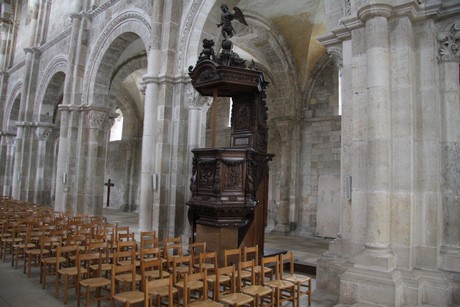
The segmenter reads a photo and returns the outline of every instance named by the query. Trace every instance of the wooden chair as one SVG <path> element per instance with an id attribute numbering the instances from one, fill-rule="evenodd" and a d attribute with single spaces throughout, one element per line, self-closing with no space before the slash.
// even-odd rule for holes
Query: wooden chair
<path id="1" fill-rule="evenodd" d="M 212 299 L 214 299 L 215 288 L 216 282 L 218 265 L 217 262 L 218 261 L 216 252 L 209 252 L 205 253 L 200 253 L 200 259 L 199 272 L 207 271 L 207 277 L 208 289 L 212 289 L 212 295 L 213 293 Z M 225 287 L 226 291 L 223 293 L 230 293 L 230 284 L 231 280 L 228 275 L 222 275 L 219 279 L 221 287 Z"/>
<path id="2" fill-rule="evenodd" d="M 136 290 L 136 266 L 132 263 L 130 264 L 120 265 L 112 264 L 111 285 L 111 294 L 112 300 L 122 302 L 125 307 L 131 306 L 133 304 L 139 303 L 144 301 L 144 293 L 140 291 Z M 131 284 L 129 290 L 125 290 L 119 291 L 118 290 L 125 287 L 121 287 L 117 284 L 119 280 L 117 277 L 122 275 L 125 276 L 132 276 L 128 279 L 123 277 L 123 282 Z"/>
<path id="3" fill-rule="evenodd" d="M 59 298 L 59 294 L 61 287 L 63 287 L 64 299 L 64 304 L 67 304 L 68 300 L 68 290 L 75 287 L 75 292 L 77 292 L 78 271 L 75 260 L 73 263 L 67 262 L 67 266 L 63 266 L 64 264 L 63 262 L 57 263 L 56 276 L 55 297 Z M 56 254 L 57 257 L 64 257 L 63 255 L 69 256 L 70 252 L 73 251 L 76 259 L 78 254 L 80 250 L 78 245 L 68 245 L 63 247 L 58 247 Z M 82 269 L 83 273 L 86 273 L 86 269 Z"/>
<path id="4" fill-rule="evenodd" d="M 152 258 L 154 259 L 145 259 L 141 260 L 141 274 L 142 280 L 148 279 L 146 280 L 160 279 L 165 278 L 170 276 L 169 272 L 163 270 L 163 264 L 161 259 L 157 258 Z"/>
<path id="5" fill-rule="evenodd" d="M 143 247 L 148 248 L 159 247 L 159 241 L 156 234 L 156 231 L 141 231 L 140 234 L 140 243 L 141 241 L 140 249 L 145 248 Z"/>
<path id="6" fill-rule="evenodd" d="M 273 289 L 275 297 L 275 306 L 280 307 L 284 301 L 291 301 L 293 307 L 296 302 L 295 288 L 295 284 L 285 280 L 281 280 L 280 271 L 279 256 L 271 256 L 269 257 L 263 257 L 261 260 L 261 267 L 273 267 L 275 271 L 275 279 L 267 281 L 265 281 L 263 277 L 261 280 L 261 286 L 267 286 Z"/>
<path id="7" fill-rule="evenodd" d="M 308 306 L 312 305 L 311 304 L 311 288 L 312 290 L 311 282 L 311 278 L 307 276 L 295 274 L 294 269 L 294 253 L 291 251 L 286 254 L 280 255 L 280 273 L 281 279 L 288 281 L 296 285 L 296 295 L 297 307 L 300 307 L 300 299 L 301 295 L 308 295 Z M 289 274 L 284 274 L 284 264 L 288 262 L 289 268 Z"/>
<path id="8" fill-rule="evenodd" d="M 54 254 L 50 254 L 49 256 L 42 255 L 40 259 L 40 281 L 44 290 L 46 286 L 46 280 L 47 276 L 56 276 L 56 271 L 58 267 L 59 269 L 60 264 L 67 261 L 67 258 L 63 257 L 60 252 L 62 241 L 62 237 L 58 236 L 52 236 L 50 237 L 43 237 L 42 245 L 48 247 L 48 245 L 51 250 L 55 249 Z"/>
<path id="9" fill-rule="evenodd" d="M 182 288 L 183 286 L 183 279 L 184 275 L 193 273 L 192 272 L 192 259 L 191 255 L 186 255 L 188 256 L 178 256 L 173 258 L 173 267 L 172 272 L 174 284 L 174 286 Z"/>
<path id="10" fill-rule="evenodd" d="M 240 306 L 255 306 L 255 302 L 254 298 L 246 294 L 240 293 L 236 291 L 236 278 L 235 265 L 227 266 L 220 268 L 218 268 L 216 276 L 217 276 L 216 280 L 216 284 L 214 288 L 215 292 L 215 300 L 222 303 L 233 307 Z M 220 288 L 221 290 L 221 286 L 220 277 L 223 275 L 230 276 L 231 282 L 230 292 L 226 294 L 221 293 Z"/>
<path id="11" fill-rule="evenodd" d="M 177 288 L 173 287 L 173 276 L 168 276 L 170 277 L 159 279 L 150 280 L 145 279 L 143 286 L 145 296 L 144 297 L 144 307 L 151 307 L 154 299 L 156 298 L 156 306 L 158 307 L 162 306 L 162 299 L 167 297 L 167 306 L 178 306 L 179 302 L 178 292 Z M 174 299 L 175 295 L 177 298 L 177 304 L 174 304 Z"/>
<path id="12" fill-rule="evenodd" d="M 259 248 L 257 244 L 256 246 L 250 247 L 244 247 L 243 254 L 243 261 L 254 260 L 254 268 L 255 272 L 256 284 L 260 284 L 260 279 L 266 277 L 264 276 L 269 276 L 270 279 L 273 279 L 273 271 L 272 269 L 267 267 L 263 268 L 263 273 L 262 270 L 262 266 L 259 265 Z"/>
<path id="13" fill-rule="evenodd" d="M 118 241 L 117 244 L 116 252 L 116 256 L 117 256 L 114 262 L 115 264 L 122 265 L 133 263 L 138 267 L 140 266 L 140 262 L 136 257 L 136 253 L 137 245 L 136 241 Z"/>
<path id="14" fill-rule="evenodd" d="M 220 307 L 225 305 L 214 301 L 209 301 L 208 294 L 207 275 L 206 270 L 196 273 L 184 276 L 184 289 L 190 289 L 195 288 L 190 284 L 197 283 L 203 286 L 199 289 L 195 289 L 199 291 L 199 296 L 192 301 L 193 296 L 191 291 L 187 291 L 183 296 L 183 307 L 193 306 L 196 307 Z"/>
<path id="15" fill-rule="evenodd" d="M 24 252 L 25 253 L 23 271 L 29 278 L 31 275 L 31 268 L 34 266 L 40 266 L 40 259 L 50 254 L 50 250 L 46 248 L 43 241 L 45 236 L 41 231 L 35 231 L 31 233 L 31 241 L 35 246 L 31 248 L 27 247 Z"/>
<path id="16" fill-rule="evenodd" d="M 87 247 L 87 252 L 90 253 L 100 253 L 101 255 L 101 265 L 99 268 L 99 264 L 94 264 L 89 267 L 90 271 L 90 275 L 94 275 L 91 273 L 95 272 L 100 269 L 101 271 L 101 275 L 105 275 L 107 279 L 109 274 L 112 269 L 112 265 L 111 260 L 109 256 L 110 249 L 109 247 L 109 243 L 105 242 L 92 242 L 94 243 L 89 243 Z"/>
<path id="17" fill-rule="evenodd" d="M 19 242 L 17 242 L 13 244 L 12 258 L 12 265 L 16 270 L 18 267 L 19 259 L 24 259 L 25 257 L 25 250 L 34 248 L 35 244 L 31 241 L 31 239 L 30 235 L 32 230 L 32 226 L 22 226 L 20 230 L 20 234 L 18 235 L 23 239 Z"/>
<path id="18" fill-rule="evenodd" d="M 173 259 L 176 257 L 182 256 L 183 254 L 183 249 L 182 244 L 178 243 L 179 244 L 175 243 L 176 244 L 170 244 L 163 248 L 163 258 L 164 264 L 168 271 L 172 272 Z"/>
<path id="19" fill-rule="evenodd" d="M 239 262 L 241 262 L 241 251 L 238 247 L 237 249 L 228 249 L 224 250 L 224 266 L 235 265 L 236 270 L 236 274 L 238 274 L 237 267 L 238 269 Z M 247 271 L 243 271 L 240 273 L 244 275 L 240 276 L 243 278 L 241 279 L 249 279 L 251 275 L 251 273 Z"/>
<path id="20" fill-rule="evenodd" d="M 239 288 L 238 291 L 251 296 L 254 298 L 256 307 L 261 306 L 273 306 L 274 300 L 274 295 L 273 290 L 269 287 L 258 285 L 256 283 L 255 277 L 254 260 L 250 260 L 248 261 L 244 261 L 240 262 L 238 269 L 240 271 L 238 275 L 239 279 L 237 283 Z M 243 285 L 243 282 L 240 276 L 242 276 L 241 271 L 246 270 L 251 272 L 250 285 Z"/>
<path id="21" fill-rule="evenodd" d="M 198 270 L 199 269 L 200 255 L 201 253 L 205 253 L 207 251 L 206 248 L 206 242 L 193 242 L 195 243 L 190 243 L 188 247 L 189 251 L 189 254 L 192 255 L 192 259 L 194 270 Z"/>
<path id="22" fill-rule="evenodd" d="M 16 244 L 21 243 L 23 239 L 19 236 L 20 230 L 20 223 L 12 222 L 8 223 L 6 223 L 4 231 L 2 234 L 1 239 L 1 256 L 4 262 L 6 259 L 7 254 L 13 255 L 13 246 Z"/>
<path id="23" fill-rule="evenodd" d="M 98 303 L 103 300 L 111 301 L 111 294 L 108 288 L 111 284 L 111 280 L 100 276 L 101 275 L 102 255 L 99 253 L 88 253 L 80 254 L 80 252 L 77 256 L 77 277 L 78 281 L 77 286 L 77 306 L 80 307 L 81 299 L 84 295 L 86 306 L 88 307 L 92 301 L 97 301 Z M 89 276 L 89 266 L 97 264 L 98 268 L 94 273 L 92 277 Z M 108 291 L 108 295 L 102 296 L 101 294 L 103 290 Z M 91 297 L 91 291 L 95 289 L 95 293 L 94 297 Z M 83 293 L 82 289 L 86 290 Z"/>

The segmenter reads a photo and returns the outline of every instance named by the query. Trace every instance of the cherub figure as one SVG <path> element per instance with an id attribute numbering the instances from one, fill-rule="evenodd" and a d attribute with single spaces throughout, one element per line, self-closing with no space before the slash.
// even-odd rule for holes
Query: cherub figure
<path id="1" fill-rule="evenodd" d="M 214 46 L 214 42 L 211 38 L 211 40 L 209 40 L 205 38 L 203 41 L 203 49 L 199 56 L 199 58 L 198 62 L 200 62 L 206 60 L 214 60 L 215 54 L 213 47 Z"/>
<path id="2" fill-rule="evenodd" d="M 230 12 L 227 5 L 222 3 L 221 8 L 222 12 L 221 17 L 221 22 L 216 26 L 221 27 L 222 27 L 221 32 L 225 40 L 232 37 L 235 33 L 235 31 L 232 25 L 232 21 L 235 19 L 244 24 L 244 25 L 248 25 L 241 10 L 237 7 L 234 7 L 234 13 Z"/>

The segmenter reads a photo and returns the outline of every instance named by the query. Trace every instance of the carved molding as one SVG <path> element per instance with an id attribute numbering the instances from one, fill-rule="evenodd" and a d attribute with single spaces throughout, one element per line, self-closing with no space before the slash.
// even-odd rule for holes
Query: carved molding
<path id="1" fill-rule="evenodd" d="M 110 127 L 110 118 L 108 113 L 99 111 L 91 110 L 88 114 L 89 129 L 104 129 L 108 127 Z"/>
<path id="2" fill-rule="evenodd" d="M 277 129 L 277 130 L 281 137 L 281 141 L 283 142 L 287 142 L 291 139 L 292 133 L 292 131 L 294 127 L 294 121 L 291 119 L 287 118 L 285 119 L 274 119 L 273 121 Z"/>
<path id="3" fill-rule="evenodd" d="M 53 132 L 53 128 L 47 127 L 38 127 L 36 130 L 36 134 L 39 140 L 42 141 L 48 141 L 50 138 Z"/>
<path id="4" fill-rule="evenodd" d="M 439 50 L 440 60 L 443 61 L 460 61 L 460 22 L 456 22 L 449 30 L 437 34 L 437 39 L 440 44 Z"/>
<path id="5" fill-rule="evenodd" d="M 329 56 L 334 62 L 336 66 L 339 70 L 343 67 L 343 57 L 342 48 L 336 47 L 331 47 L 326 49 Z"/>

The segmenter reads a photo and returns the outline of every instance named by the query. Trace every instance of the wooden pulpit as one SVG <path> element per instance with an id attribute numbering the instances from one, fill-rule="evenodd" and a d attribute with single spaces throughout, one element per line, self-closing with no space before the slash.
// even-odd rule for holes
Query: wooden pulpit
<path id="1" fill-rule="evenodd" d="M 269 163 L 274 155 L 267 153 L 268 130 L 267 125 L 267 113 L 265 88 L 268 84 L 260 70 L 253 68 L 246 68 L 241 60 L 216 60 L 207 59 L 200 61 L 194 69 L 189 69 L 193 87 L 203 96 L 224 97 L 231 97 L 233 101 L 231 119 L 232 129 L 230 147 L 218 148 L 199 148 L 192 150 L 194 156 L 191 183 L 192 198 L 187 202 L 189 209 L 188 217 L 193 229 L 193 241 L 206 242 L 209 250 L 218 252 L 219 262 L 223 263 L 223 253 L 225 249 L 241 248 L 245 246 L 259 246 L 259 254 L 263 256 L 264 232 L 266 225 Z M 229 63 L 236 63 L 236 65 L 224 65 Z"/>

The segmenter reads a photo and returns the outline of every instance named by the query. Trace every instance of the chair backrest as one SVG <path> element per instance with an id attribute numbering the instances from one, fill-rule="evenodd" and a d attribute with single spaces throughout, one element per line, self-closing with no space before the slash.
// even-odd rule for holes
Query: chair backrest
<path id="1" fill-rule="evenodd" d="M 161 252 L 159 248 L 160 247 L 155 247 L 149 248 L 141 247 L 140 252 L 140 260 L 155 259 L 160 258 L 161 256 Z"/>
<path id="2" fill-rule="evenodd" d="M 163 258 L 166 259 L 166 265 L 167 267 L 171 267 L 172 265 L 173 259 L 178 256 L 182 256 L 183 254 L 183 248 L 181 243 L 175 243 L 177 244 L 172 244 L 164 247 L 163 252 Z"/>
<path id="3" fill-rule="evenodd" d="M 130 274 L 131 276 L 130 281 L 129 279 L 130 287 L 130 291 L 135 291 L 136 289 L 136 267 L 134 264 L 130 264 L 120 265 L 113 264 L 112 266 L 111 281 L 111 290 L 112 298 L 115 293 L 117 288 L 123 288 L 121 287 L 116 287 L 116 276 L 122 274 Z"/>
<path id="4" fill-rule="evenodd" d="M 158 278 L 161 279 L 164 277 L 163 274 L 163 264 L 162 259 L 159 258 L 155 259 L 145 259 L 141 260 L 140 265 L 142 279 L 146 277 L 146 273 L 150 271 L 154 271 L 158 272 Z M 153 279 L 149 277 L 148 279 Z"/>
<path id="5" fill-rule="evenodd" d="M 203 301 L 207 301 L 208 299 L 208 291 L 207 274 L 205 269 L 204 271 L 196 273 L 188 274 L 187 273 L 184 277 L 184 289 L 188 289 L 189 285 L 190 282 L 197 281 L 201 281 L 202 285 L 201 290 L 202 294 L 201 298 L 194 300 L 194 302 Z M 183 307 L 187 307 L 191 302 L 191 298 L 190 291 L 184 291 L 183 300 Z M 196 288 L 198 289 L 193 289 L 196 290 L 200 290 L 200 288 Z"/>
<path id="6" fill-rule="evenodd" d="M 48 257 L 45 251 L 54 249 L 58 246 L 62 245 L 62 237 L 60 236 L 48 236 L 42 235 L 40 242 L 40 259 L 43 259 L 44 257 Z"/>
<path id="7" fill-rule="evenodd" d="M 249 281 L 250 285 L 254 285 L 255 283 L 255 276 L 254 263 L 254 259 L 246 261 L 241 261 L 239 264 L 238 268 L 237 281 L 237 291 L 240 292 L 244 282 L 243 277 L 243 271 L 249 271 L 251 274 Z"/>
<path id="8" fill-rule="evenodd" d="M 208 252 L 200 254 L 199 269 L 201 273 L 204 270 L 208 272 L 206 273 L 210 273 L 207 271 L 212 271 L 213 274 L 216 274 L 218 265 L 217 264 L 217 253 L 215 252 Z M 206 264 L 211 264 L 212 268 L 211 269 L 208 265 L 207 267 Z"/>
<path id="9" fill-rule="evenodd" d="M 179 256 L 173 257 L 173 267 L 174 285 L 177 281 L 181 280 L 181 275 L 178 270 L 178 267 L 181 266 L 187 267 L 187 272 L 184 272 L 184 274 L 191 274 L 192 272 L 192 265 L 193 267 L 192 259 L 191 255 L 187 255 L 185 256 Z"/>
<path id="10" fill-rule="evenodd" d="M 291 251 L 290 251 L 285 254 L 281 254 L 280 257 L 280 276 L 281 280 L 283 278 L 284 266 L 287 263 L 289 266 L 289 271 L 292 276 L 294 273 L 294 253 Z"/>
<path id="11" fill-rule="evenodd" d="M 230 293 L 235 293 L 236 289 L 235 285 L 236 281 L 235 270 L 235 266 L 233 265 L 229 265 L 231 266 L 225 266 L 217 269 L 215 288 L 215 301 L 219 301 L 219 298 L 221 293 L 221 289 L 224 289 L 224 287 L 221 287 L 222 280 L 221 279 L 222 276 L 229 276 L 230 278 Z"/>
<path id="12" fill-rule="evenodd" d="M 271 268 L 275 270 L 275 277 L 276 279 L 280 279 L 279 268 L 279 257 L 277 256 L 270 256 L 266 257 L 262 257 L 261 262 L 262 270 L 264 267 L 268 267 Z M 264 280 L 263 275 L 260 279 L 261 284 L 264 285 Z"/>
<path id="13" fill-rule="evenodd" d="M 102 257 L 101 253 L 77 253 L 76 261 L 77 271 L 77 278 L 80 280 L 84 273 L 88 276 L 89 268 L 92 265 L 97 265 L 97 269 L 93 271 L 96 274 L 95 277 L 100 277 L 101 275 Z"/>
<path id="14" fill-rule="evenodd" d="M 142 239 L 150 240 L 153 239 L 158 239 L 156 232 L 157 231 L 141 231 L 140 234 L 140 238 L 142 242 Z"/>
<path id="15" fill-rule="evenodd" d="M 148 307 L 150 306 L 149 301 L 151 299 L 150 296 L 152 289 L 167 286 L 168 290 L 168 306 L 173 306 L 173 278 L 174 277 L 170 276 L 169 277 L 160 279 L 150 280 L 145 279 L 143 284 L 144 294 L 144 307 Z"/>
<path id="16" fill-rule="evenodd" d="M 238 249 L 225 249 L 224 252 L 224 266 L 226 266 L 233 265 L 238 266 L 238 264 L 241 260 L 241 251 L 238 247 Z"/>
<path id="17" fill-rule="evenodd" d="M 134 241 L 118 241 L 117 244 L 116 257 L 116 261 L 113 263 L 118 263 L 121 261 L 130 261 L 134 263 L 136 259 L 136 251 L 137 243 Z"/>
<path id="18" fill-rule="evenodd" d="M 200 258 L 199 258 L 201 253 L 205 253 L 207 251 L 206 248 L 206 242 L 195 242 L 189 244 L 189 251 L 192 256 L 193 260 L 193 263 L 197 265 L 199 264 Z"/>
<path id="19" fill-rule="evenodd" d="M 258 245 L 250 247 L 246 246 L 245 245 L 243 252 L 243 261 L 254 260 L 254 266 L 258 266 L 259 264 L 259 258 L 258 253 L 259 255 L 259 250 Z"/>

